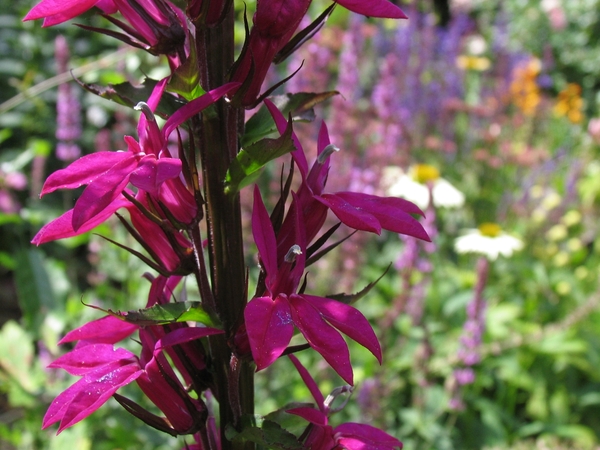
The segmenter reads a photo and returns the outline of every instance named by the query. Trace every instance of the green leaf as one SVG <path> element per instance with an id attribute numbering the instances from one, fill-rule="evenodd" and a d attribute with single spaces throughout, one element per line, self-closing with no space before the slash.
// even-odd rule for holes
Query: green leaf
<path id="1" fill-rule="evenodd" d="M 252 183 L 258 176 L 261 170 L 268 162 L 277 158 L 296 149 L 292 139 L 292 128 L 290 121 L 283 135 L 276 139 L 265 138 L 241 150 L 231 164 L 226 175 L 225 183 L 226 183 L 225 191 L 229 194 L 235 194 L 242 188 Z"/>
<path id="2" fill-rule="evenodd" d="M 172 92 L 180 94 L 188 101 L 194 100 L 204 94 L 205 92 L 200 85 L 200 78 L 197 63 L 197 58 L 195 46 L 191 44 L 190 49 L 190 53 L 184 64 L 178 67 L 172 76 L 168 84 L 167 89 Z"/>
<path id="3" fill-rule="evenodd" d="M 290 113 L 293 121 L 310 121 L 314 120 L 315 116 L 313 108 L 316 104 L 320 103 L 339 93 L 336 91 L 328 91 L 320 93 L 299 93 L 274 96 L 269 98 L 286 117 Z M 263 105 L 247 122 L 245 126 L 245 133 L 242 139 L 242 146 L 245 147 L 257 141 L 261 138 L 275 131 L 276 127 L 274 122 L 267 108 Z"/>
<path id="4" fill-rule="evenodd" d="M 30 329 L 38 329 L 44 316 L 54 307 L 55 301 L 49 277 L 45 268 L 41 252 L 35 248 L 31 248 L 18 251 L 15 258 L 16 262 L 15 277 L 19 303 L 22 310 L 24 319 Z"/>
<path id="5" fill-rule="evenodd" d="M 42 381 L 41 372 L 37 372 L 34 367 L 37 362 L 32 337 L 21 327 L 15 321 L 8 321 L 0 331 L 0 365 L 3 371 L 26 392 L 32 394 L 38 390 Z"/>
<path id="6" fill-rule="evenodd" d="M 102 86 L 95 84 L 84 83 L 77 80 L 82 87 L 92 93 L 101 97 L 132 108 L 136 106 L 140 101 L 147 102 L 158 81 L 146 78 L 141 86 L 133 86 L 131 83 L 127 82 L 114 85 Z M 184 102 L 171 95 L 163 95 L 155 112 L 158 115 L 166 119 L 185 104 Z"/>
<path id="7" fill-rule="evenodd" d="M 206 326 L 218 328 L 220 325 L 217 319 L 211 317 L 203 308 L 200 302 L 196 301 L 188 301 L 184 302 L 178 302 L 161 305 L 155 305 L 149 308 L 141 309 L 136 311 L 116 312 L 109 309 L 104 311 L 124 321 L 141 326 L 162 325 L 179 322 L 184 322 L 191 321 L 201 323 Z"/>
<path id="8" fill-rule="evenodd" d="M 267 449 L 286 450 L 301 450 L 303 447 L 296 436 L 284 429 L 278 424 L 259 415 L 247 415 L 242 417 L 242 431 L 238 432 L 230 425 L 227 425 L 225 432 L 226 436 L 229 440 L 241 442 L 248 441 L 262 446 Z"/>

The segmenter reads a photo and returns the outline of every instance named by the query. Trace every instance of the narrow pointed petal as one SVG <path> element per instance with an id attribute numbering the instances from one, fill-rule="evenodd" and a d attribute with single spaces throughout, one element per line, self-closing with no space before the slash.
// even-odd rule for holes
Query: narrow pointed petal
<path id="1" fill-rule="evenodd" d="M 157 341 L 155 345 L 155 353 L 168 347 L 181 344 L 187 343 L 191 341 L 212 335 L 223 334 L 225 331 L 210 327 L 185 327 L 170 332 Z"/>
<path id="2" fill-rule="evenodd" d="M 336 0 L 339 4 L 347 9 L 356 13 L 370 17 L 387 18 L 406 19 L 407 17 L 403 11 L 397 6 L 392 3 L 388 0 Z"/>
<path id="3" fill-rule="evenodd" d="M 301 173 L 302 178 L 305 179 L 308 173 L 308 163 L 303 148 L 300 143 L 300 142 L 295 133 L 292 133 L 292 139 L 296 149 L 290 153 L 291 154 Z M 271 114 L 280 134 L 284 134 L 288 125 L 288 121 L 274 104 L 266 98 L 264 102 Z"/>
<path id="4" fill-rule="evenodd" d="M 100 213 L 112 202 L 119 196 L 128 184 L 130 175 L 137 165 L 137 160 L 132 154 L 131 157 L 123 160 L 113 166 L 113 167 L 89 184 L 77 201 L 73 209 L 73 229 L 76 231 L 84 224 Z"/>
<path id="5" fill-rule="evenodd" d="M 152 194 L 155 194 L 163 183 L 167 180 L 177 177 L 181 172 L 182 164 L 181 160 L 174 158 L 162 158 L 158 159 L 153 155 L 146 155 L 140 162 L 138 166 L 132 173 L 129 180 L 136 187 Z"/>
<path id="6" fill-rule="evenodd" d="M 335 194 L 324 194 L 314 198 L 331 209 L 341 222 L 350 227 L 359 230 L 367 231 L 379 234 L 381 233 L 381 226 L 377 218 L 368 212 L 360 208 L 354 206 Z"/>
<path id="7" fill-rule="evenodd" d="M 303 366 L 295 355 L 291 354 L 288 356 L 296 368 L 300 375 L 303 381 L 311 393 L 320 411 L 322 411 L 324 404 L 324 398 L 321 392 L 316 383 L 305 367 Z"/>
<path id="8" fill-rule="evenodd" d="M 401 198 L 393 197 L 383 197 L 353 192 L 339 192 L 334 194 L 357 208 L 368 212 L 377 218 L 382 228 L 397 233 L 413 236 L 430 242 L 430 239 L 423 227 L 411 214 L 419 215 L 423 215 L 422 211 L 413 203 Z"/>
<path id="9" fill-rule="evenodd" d="M 274 362 L 285 350 L 293 335 L 293 324 L 289 306 L 286 300 L 280 297 L 274 300 L 269 297 L 260 297 L 252 300 L 247 304 L 244 313 L 246 328 L 253 356 L 257 366 L 257 370 L 262 370 Z"/>
<path id="10" fill-rule="evenodd" d="M 382 354 L 379 342 L 371 326 L 368 321 L 360 311 L 353 307 L 332 299 L 307 295 L 303 295 L 303 298 L 317 309 L 326 320 L 337 329 L 369 350 L 378 360 L 381 365 L 382 360 Z"/>
<path id="11" fill-rule="evenodd" d="M 235 82 L 231 82 L 210 91 L 198 98 L 193 100 L 177 110 L 166 122 L 162 130 L 164 139 L 166 140 L 173 130 L 187 120 L 208 107 L 230 92 L 239 87 L 240 83 Z"/>
<path id="12" fill-rule="evenodd" d="M 114 344 L 126 338 L 139 328 L 137 325 L 129 323 L 110 315 L 87 323 L 82 326 L 67 333 L 58 343 L 59 344 L 84 340 L 90 343 L 107 344 Z"/>
<path id="13" fill-rule="evenodd" d="M 309 343 L 316 351 L 320 353 L 336 372 L 349 384 L 353 385 L 353 374 L 348 347 L 341 334 L 325 321 L 317 309 L 316 309 L 300 295 L 293 294 L 289 297 L 293 321 Z"/>
<path id="14" fill-rule="evenodd" d="M 44 184 L 40 196 L 45 195 L 59 189 L 72 189 L 89 184 L 108 171 L 114 166 L 124 160 L 132 159 L 133 155 L 128 152 L 113 152 L 105 151 L 87 155 L 75 161 L 65 168 L 57 171 L 50 175 Z"/>
<path id="15" fill-rule="evenodd" d="M 135 363 L 137 359 L 134 354 L 122 348 L 115 349 L 112 344 L 89 344 L 75 349 L 63 355 L 51 363 L 48 368 L 61 368 L 73 375 L 81 376 L 100 366 L 103 366 L 116 361 L 125 361 L 130 360 L 131 363 Z"/>
<path id="16" fill-rule="evenodd" d="M 137 362 L 122 364 L 117 361 L 89 372 L 82 378 L 62 393 L 52 402 L 43 419 L 42 428 L 44 429 L 57 422 L 62 421 L 58 430 L 59 433 L 66 428 L 71 426 L 87 417 L 95 411 L 103 404 L 121 387 L 129 383 L 141 375 L 142 371 Z"/>
<path id="17" fill-rule="evenodd" d="M 125 208 L 131 205 L 129 201 L 122 197 L 115 200 L 102 211 L 82 225 L 76 232 L 73 228 L 73 208 L 56 219 L 50 222 L 40 229 L 40 230 L 34 237 L 31 242 L 38 246 L 44 243 L 59 239 L 67 238 L 82 234 L 91 230 L 105 221 L 115 212 L 121 208 Z"/>
<path id="18" fill-rule="evenodd" d="M 326 426 L 328 422 L 327 416 L 322 412 L 316 409 L 308 407 L 300 407 L 287 410 L 286 409 L 286 413 L 297 415 L 301 417 L 311 423 L 321 426 Z"/>
<path id="19" fill-rule="evenodd" d="M 271 286 L 273 278 L 277 271 L 277 244 L 275 235 L 269 215 L 262 200 L 259 188 L 255 185 L 254 192 L 254 196 L 252 218 L 252 230 L 254 240 L 257 246 L 263 268 L 267 275 L 267 286 Z"/>
<path id="20" fill-rule="evenodd" d="M 170 367 L 164 355 L 161 359 L 160 369 L 156 358 L 152 358 L 145 367 L 145 373 L 136 380 L 138 384 L 144 393 L 164 414 L 174 429 L 183 434 L 187 432 L 194 424 L 194 419 L 186 401 L 189 400 L 189 403 L 194 403 L 193 399 L 189 397 L 181 383 L 173 371 L 169 371 L 166 367 Z M 171 382 L 177 386 L 172 386 L 164 377 L 169 375 Z M 167 373 L 163 373 L 162 369 L 167 369 Z"/>
<path id="21" fill-rule="evenodd" d="M 351 449 L 370 450 L 387 450 L 402 449 L 403 445 L 399 440 L 381 430 L 369 425 L 349 422 L 335 427 L 334 431 L 337 437 L 336 441 L 345 448 Z"/>
<path id="22" fill-rule="evenodd" d="M 51 18 L 51 16 L 57 16 L 57 18 L 50 20 L 44 22 L 44 26 L 49 26 L 64 22 L 81 14 L 95 5 L 98 0 L 43 0 L 32 8 L 23 19 L 23 21 L 33 20 L 43 18 Z"/>

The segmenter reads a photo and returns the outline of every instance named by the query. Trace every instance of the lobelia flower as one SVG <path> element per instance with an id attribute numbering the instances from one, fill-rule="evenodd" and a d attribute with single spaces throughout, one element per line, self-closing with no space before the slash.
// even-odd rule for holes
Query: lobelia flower
<path id="1" fill-rule="evenodd" d="M 259 96 L 261 87 L 270 66 L 277 52 L 285 46 L 293 35 L 311 4 L 311 0 L 258 0 L 252 29 L 239 58 L 235 65 L 232 77 L 233 81 L 244 82 L 243 95 L 241 102 L 243 106 L 253 106 Z M 399 7 L 387 0 L 339 0 L 338 4 L 354 12 L 373 17 L 398 18 L 407 18 Z"/>
<path id="2" fill-rule="evenodd" d="M 182 44 L 185 39 L 185 18 L 182 12 L 170 2 L 165 0 L 42 0 L 29 11 L 24 18 L 24 21 L 40 19 L 44 18 L 43 27 L 53 26 L 74 18 L 82 14 L 95 6 L 102 10 L 105 15 L 113 14 L 118 11 L 129 23 L 131 27 L 119 21 L 116 23 L 123 29 L 146 44 L 152 49 L 164 51 L 156 53 L 167 53 L 178 44 Z"/>
<path id="3" fill-rule="evenodd" d="M 181 171 L 181 161 L 177 158 L 172 158 L 167 147 L 167 139 L 174 130 L 188 119 L 211 105 L 231 90 L 237 87 L 237 83 L 229 83 L 213 90 L 190 102 L 175 112 L 166 122 L 161 131 L 156 123 L 152 112 L 156 108 L 168 80 L 164 79 L 155 88 L 148 102 L 138 105 L 144 114 L 140 118 L 138 126 L 139 142 L 129 136 L 124 137 L 129 150 L 116 152 L 103 151 L 87 155 L 74 162 L 67 167 L 54 173 L 45 181 L 40 197 L 59 189 L 72 189 L 87 185 L 72 210 L 57 219 L 58 223 L 52 223 L 35 236 L 32 242 L 39 244 L 48 240 L 69 237 L 87 231 L 105 220 L 123 204 L 118 200 L 129 183 L 150 194 L 158 195 L 162 185 L 166 182 L 179 178 Z M 171 191 L 178 188 L 170 185 Z M 71 219 L 70 228 L 67 221 Z"/>
<path id="4" fill-rule="evenodd" d="M 330 156 L 337 148 L 331 144 L 326 126 L 323 121 L 318 138 L 318 155 L 310 170 L 303 149 L 295 135 L 293 137 L 296 150 L 292 152 L 292 156 L 300 171 L 303 180 L 297 194 L 307 243 L 310 243 L 320 230 L 324 223 L 329 209 L 335 214 L 340 221 L 351 228 L 380 234 L 382 229 L 419 238 L 428 241 L 430 240 L 422 225 L 410 214 L 423 215 L 422 211 L 412 203 L 404 199 L 395 197 L 384 197 L 354 192 L 325 193 L 324 190 L 329 172 Z M 294 228 L 287 221 L 291 219 L 289 215 L 278 233 L 278 261 L 295 242 L 287 234 Z M 274 119 L 280 133 L 284 132 L 287 125 L 285 118 L 272 102 L 265 99 L 265 103 Z"/>
<path id="5" fill-rule="evenodd" d="M 143 328 L 112 316 L 107 316 L 88 323 L 66 335 L 58 344 L 79 341 L 73 350 L 55 360 L 49 367 L 62 368 L 72 375 L 81 376 L 79 380 L 58 396 L 51 404 L 43 420 L 44 429 L 60 421 L 58 433 L 84 419 L 105 403 L 120 388 L 135 380 L 148 398 L 163 412 L 175 433 L 186 434 L 192 430 L 197 412 L 189 409 L 201 410 L 202 404 L 189 396 L 163 354 L 167 351 L 187 383 L 190 376 L 171 348 L 176 345 L 181 346 L 186 355 L 195 354 L 195 358 L 190 360 L 198 371 L 205 368 L 203 360 L 198 360 L 198 352 L 186 351 L 186 346 L 193 345 L 195 340 L 211 335 L 220 334 L 223 330 L 207 327 L 189 327 L 184 324 L 172 324 L 173 330 L 167 333 L 163 326 L 150 326 Z M 153 282 L 148 305 L 167 302 L 163 292 L 172 290 L 181 277 L 157 277 Z M 142 347 L 141 358 L 122 348 L 114 348 L 114 344 L 127 337 L 139 328 Z"/>
<path id="6" fill-rule="evenodd" d="M 314 349 L 319 352 L 338 374 L 348 383 L 353 384 L 353 376 L 348 347 L 341 335 L 340 331 L 366 348 L 381 362 L 381 348 L 373 330 L 367 320 L 357 309 L 336 300 L 304 294 L 296 294 L 304 270 L 306 245 L 303 235 L 302 220 L 297 201 L 291 205 L 296 208 L 290 213 L 293 217 L 294 231 L 291 235 L 296 242 L 289 250 L 282 262 L 278 264 L 277 251 L 277 240 L 267 211 L 256 186 L 254 193 L 254 202 L 252 218 L 252 228 L 254 239 L 258 248 L 262 269 L 265 275 L 266 290 L 262 296 L 253 298 L 247 305 L 244 312 L 245 323 L 253 357 L 259 370 L 263 369 L 271 364 L 284 352 L 292 337 L 295 325 Z"/>
<path id="7" fill-rule="evenodd" d="M 303 443 L 305 448 L 313 450 L 331 450 L 336 449 L 359 450 L 394 450 L 403 447 L 402 442 L 377 428 L 364 424 L 350 422 L 339 425 L 335 428 L 329 425 L 329 415 L 334 412 L 330 406 L 336 395 L 331 395 L 325 399 L 307 370 L 294 355 L 288 355 L 316 402 L 318 409 L 306 407 L 293 408 L 285 412 L 299 416 L 311 423 L 307 437 Z M 348 392 L 350 387 L 340 389 L 340 392 Z"/>

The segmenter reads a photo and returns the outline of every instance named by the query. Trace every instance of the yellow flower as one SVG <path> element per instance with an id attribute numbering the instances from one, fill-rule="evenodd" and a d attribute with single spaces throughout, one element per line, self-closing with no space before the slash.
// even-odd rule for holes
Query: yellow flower
<path id="1" fill-rule="evenodd" d="M 490 68 L 491 64 L 490 60 L 486 57 L 467 55 L 461 55 L 457 57 L 456 63 L 459 68 L 465 70 L 484 71 Z"/>
<path id="2" fill-rule="evenodd" d="M 537 84 L 536 80 L 541 70 L 541 62 L 538 58 L 533 58 L 528 61 L 518 66 L 513 73 L 513 80 L 509 89 L 512 102 L 525 114 L 530 115 L 534 114 L 541 100 L 540 90 Z"/>
<path id="3" fill-rule="evenodd" d="M 554 114 L 560 117 L 565 116 L 573 123 L 579 123 L 583 121 L 583 114 L 582 112 L 584 104 L 581 95 L 581 87 L 575 83 L 569 83 L 558 95 L 558 100 L 554 107 Z"/>

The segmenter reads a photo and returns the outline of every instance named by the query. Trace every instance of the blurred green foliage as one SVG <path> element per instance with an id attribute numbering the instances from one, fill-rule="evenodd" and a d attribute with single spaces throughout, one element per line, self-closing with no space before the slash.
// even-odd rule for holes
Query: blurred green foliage
<path id="1" fill-rule="evenodd" d="M 428 256 L 433 269 L 430 273 L 410 273 L 409 289 L 426 280 L 421 319 L 415 322 L 407 313 L 393 318 L 390 329 L 377 329 L 385 349 L 383 368 L 361 347 L 351 345 L 357 386 L 354 398 L 332 421 L 360 421 L 379 426 L 403 440 L 406 449 L 592 449 L 600 443 L 600 330 L 597 325 L 600 318 L 598 213 L 600 206 L 600 143 L 586 131 L 587 122 L 598 110 L 600 40 L 598 1 L 559 2 L 567 22 L 559 29 L 538 1 L 505 1 L 471 0 L 468 12 L 487 41 L 492 43 L 499 18 L 505 22 L 512 51 L 551 61 L 545 68 L 552 81 L 540 94 L 542 103 L 533 117 L 522 114 L 514 105 L 485 120 L 466 109 L 452 117 L 458 151 L 452 158 L 433 148 L 418 148 L 418 161 L 436 165 L 466 196 L 466 205 L 459 210 L 437 210 L 437 250 Z M 64 332 L 100 316 L 83 302 L 113 309 L 131 309 L 143 306 L 149 285 L 141 276 L 145 267 L 122 250 L 91 234 L 34 248 L 28 242 L 40 226 L 70 207 L 75 198 L 59 192 L 41 202 L 37 197 L 44 177 L 64 164 L 54 157 L 56 89 L 54 85 L 32 96 L 27 89 L 54 77 L 54 37 L 64 33 L 71 46 L 73 68 L 93 64 L 81 77 L 85 82 L 116 83 L 150 74 L 160 78 L 160 64 L 141 52 L 131 52 L 105 67 L 94 67 L 93 62 L 118 50 L 115 42 L 101 35 L 91 35 L 70 24 L 44 30 L 39 23 L 20 23 L 30 5 L 0 0 L 0 170 L 27 174 L 28 187 L 9 192 L 18 210 L 0 213 L 0 380 L 0 448 L 45 449 L 183 448 L 183 443 L 148 429 L 112 401 L 86 420 L 54 438 L 52 430 L 40 431 L 41 420 L 50 401 L 73 381 L 64 373 L 44 368 L 63 351 L 56 344 Z M 493 219 L 526 242 L 523 251 L 493 262 L 484 295 L 487 302 L 486 326 L 474 383 L 461 387 L 464 410 L 450 408 L 459 341 L 476 280 L 475 256 L 457 254 L 452 244 L 459 231 Z M 312 286 L 330 290 L 333 276 L 355 292 L 379 277 L 406 247 L 395 236 L 385 235 L 379 238 L 347 243 L 327 266 L 318 266 L 308 278 Z M 80 144 L 85 154 L 94 151 L 96 135 L 106 130 L 116 150 L 124 134 L 134 133 L 135 117 L 127 110 L 81 91 L 85 127 Z M 257 413 L 266 414 L 292 401 L 310 401 L 309 394 L 288 361 L 283 360 L 257 375 Z M 373 323 L 381 323 L 398 297 L 407 294 L 401 270 L 393 270 L 357 305 Z M 586 119 L 577 125 L 552 113 L 556 96 L 569 82 L 582 85 Z M 316 355 L 301 354 L 325 394 L 341 383 Z M 472 72 L 463 103 L 478 105 L 481 88 L 496 81 L 484 72 Z M 95 231 L 135 248 L 136 244 L 116 222 L 109 222 Z M 500 134 L 489 140 L 483 132 L 496 121 L 502 123 Z M 338 7 L 331 24 L 343 25 L 349 16 Z M 356 260 L 350 275 L 342 276 L 348 254 Z M 102 20 L 90 13 L 80 19 L 87 24 L 100 25 Z M 540 148 L 545 157 L 531 160 L 524 158 Z M 21 93 L 23 97 L 9 108 L 3 104 Z M 127 395 L 143 403 L 139 393 L 132 388 Z M 365 67 L 377 66 L 380 61 L 365 61 Z M 508 144 L 512 153 L 501 153 Z"/>

